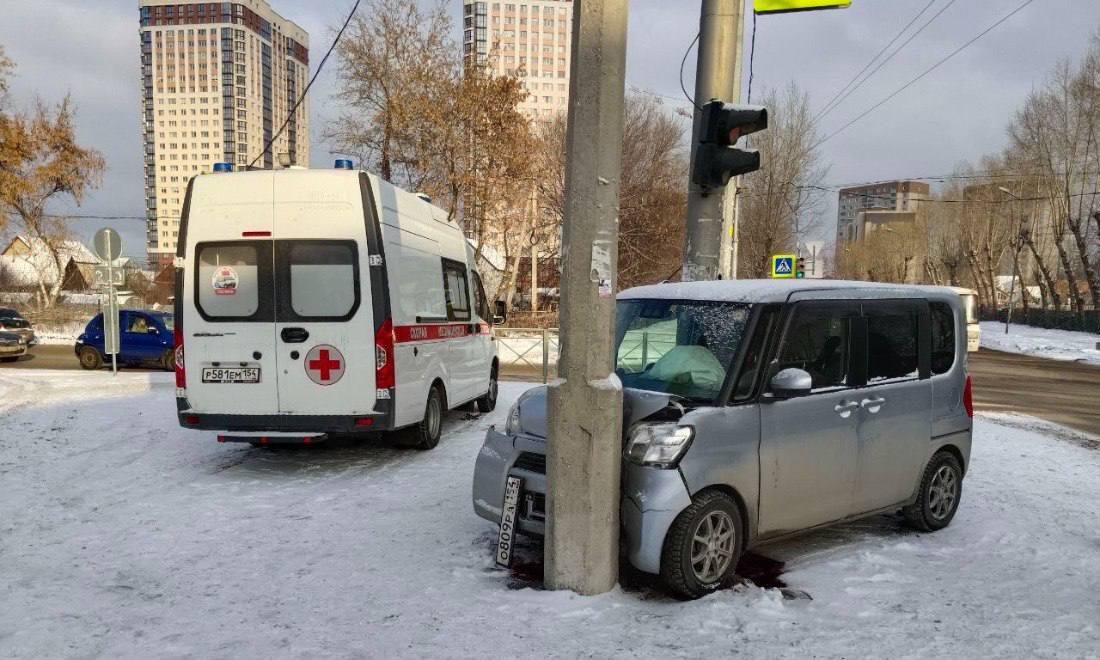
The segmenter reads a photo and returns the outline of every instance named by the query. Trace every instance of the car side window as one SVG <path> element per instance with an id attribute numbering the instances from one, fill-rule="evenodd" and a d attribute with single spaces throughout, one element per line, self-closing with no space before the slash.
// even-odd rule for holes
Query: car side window
<path id="1" fill-rule="evenodd" d="M 771 335 L 779 315 L 777 306 L 769 306 L 761 309 L 753 333 L 750 343 L 746 349 L 732 394 L 732 401 L 736 403 L 752 398 L 758 376 L 766 358 L 767 340 Z"/>
<path id="2" fill-rule="evenodd" d="M 887 302 L 872 301 L 863 305 L 867 324 L 867 383 L 872 384 L 886 380 L 919 377 L 919 313 L 916 306 Z"/>
<path id="3" fill-rule="evenodd" d="M 955 324 L 955 316 L 949 304 L 933 301 L 930 305 L 931 327 L 931 372 L 937 375 L 947 373 L 954 364 L 956 349 Z"/>
<path id="4" fill-rule="evenodd" d="M 813 390 L 852 386 L 849 371 L 851 347 L 851 320 L 854 307 L 845 303 L 800 303 L 795 308 L 770 373 L 774 374 L 786 368 L 802 369 L 811 375 Z"/>
<path id="5" fill-rule="evenodd" d="M 469 286 L 464 265 L 448 260 L 443 261 L 443 272 L 446 301 L 449 321 L 468 321 L 471 317 Z"/>
<path id="6" fill-rule="evenodd" d="M 131 313 L 128 316 L 126 331 L 132 333 L 143 334 L 147 334 L 150 324 L 148 320 L 143 314 Z"/>
<path id="7" fill-rule="evenodd" d="M 480 275 L 475 271 L 471 271 L 473 283 L 472 292 L 474 300 L 474 307 L 480 319 L 488 322 L 491 318 L 488 305 Z"/>

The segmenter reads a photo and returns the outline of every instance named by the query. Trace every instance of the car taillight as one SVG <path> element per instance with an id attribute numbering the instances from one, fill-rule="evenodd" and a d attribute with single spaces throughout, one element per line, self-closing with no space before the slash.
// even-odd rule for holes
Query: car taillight
<path id="1" fill-rule="evenodd" d="M 184 339 L 181 326 L 178 321 L 174 329 L 174 350 L 175 372 L 175 380 L 177 388 L 186 388 L 186 377 L 184 363 Z"/>
<path id="2" fill-rule="evenodd" d="M 388 318 L 377 331 L 375 340 L 376 356 L 376 389 L 387 389 L 395 386 L 395 374 L 393 353 L 394 349 L 394 339 L 392 321 Z"/>
<path id="3" fill-rule="evenodd" d="M 963 398 L 963 403 L 968 417 L 973 418 L 974 416 L 974 412 L 972 392 L 972 381 L 971 376 L 967 374 L 964 387 Z"/>

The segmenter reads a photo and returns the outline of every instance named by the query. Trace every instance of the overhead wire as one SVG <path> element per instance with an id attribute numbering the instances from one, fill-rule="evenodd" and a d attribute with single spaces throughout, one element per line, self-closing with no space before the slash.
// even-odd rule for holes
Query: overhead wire
<path id="1" fill-rule="evenodd" d="M 266 143 L 262 151 L 248 164 L 249 168 L 253 167 L 257 161 L 269 152 L 275 140 L 279 138 L 294 117 L 298 109 L 304 101 L 310 89 L 322 71 L 325 64 L 334 50 L 360 5 L 361 0 L 356 0 L 355 3 L 326 53 L 318 65 L 317 69 L 289 112 L 286 119 L 278 130 Z"/>
<path id="2" fill-rule="evenodd" d="M 903 36 L 916 21 L 934 5 L 937 0 L 930 0 L 917 14 L 912 17 L 908 23 L 897 32 L 892 39 L 869 60 L 860 71 L 855 74 L 823 107 L 814 121 L 815 124 L 843 101 L 840 97 L 885 53 Z M 912 36 L 914 37 L 936 18 L 935 16 Z M 904 44 L 885 61 L 895 56 L 906 45 Z M 952 4 L 948 3 L 940 13 Z M 867 80 L 866 78 L 859 84 L 861 85 Z M 875 75 L 873 71 L 868 77 Z M 858 88 L 858 84 L 852 91 Z"/>
<path id="3" fill-rule="evenodd" d="M 1000 25 L 1035 1 L 1036 0 L 1026 0 L 1020 5 L 999 19 L 984 30 L 944 57 L 915 77 L 835 131 L 831 133 L 811 146 L 811 151 L 849 128 L 894 98 L 899 94 L 941 66 Z"/>
<path id="4" fill-rule="evenodd" d="M 684 55 L 681 62 L 679 76 L 679 81 L 681 89 L 684 95 L 696 110 L 701 110 L 694 99 L 688 93 L 684 84 L 684 69 L 687 58 L 693 48 L 700 38 L 700 34 L 698 31 L 694 38 L 685 51 Z"/>

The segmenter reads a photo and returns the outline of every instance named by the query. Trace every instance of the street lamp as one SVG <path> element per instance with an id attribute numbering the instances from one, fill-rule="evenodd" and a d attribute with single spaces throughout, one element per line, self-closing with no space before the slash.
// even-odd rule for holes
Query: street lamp
<path id="1" fill-rule="evenodd" d="M 1015 284 L 1019 269 L 1018 262 L 1019 256 L 1026 230 L 1022 217 L 1020 221 L 1015 239 L 1013 263 L 1013 269 L 1010 282 L 1010 289 L 1006 313 L 1005 334 L 1009 334 L 1009 328 L 1014 302 L 1014 294 Z M 1004 186 L 998 186 L 998 190 L 1010 196 L 1018 201 L 1023 201 L 1022 199 Z M 1026 290 L 1024 290 L 1022 295 L 1027 295 Z"/>

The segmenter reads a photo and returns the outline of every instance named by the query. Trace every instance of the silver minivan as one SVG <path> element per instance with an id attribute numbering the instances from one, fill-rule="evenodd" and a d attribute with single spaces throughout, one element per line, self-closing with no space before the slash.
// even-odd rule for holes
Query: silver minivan
<path id="1" fill-rule="evenodd" d="M 968 367 L 965 311 L 952 289 L 820 280 L 743 280 L 652 285 L 626 290 L 617 296 L 617 373 L 624 386 L 622 489 L 620 516 L 625 557 L 639 570 L 659 575 L 672 593 L 693 599 L 716 589 L 731 576 L 744 550 L 809 529 L 864 516 L 900 510 L 909 524 L 925 532 L 947 527 L 956 512 L 970 453 L 973 415 Z M 542 536 L 545 526 L 546 389 L 530 389 L 512 407 L 503 430 L 490 428 L 476 462 L 472 501 L 478 516 L 500 523 L 508 476 L 523 479 L 515 527 L 523 534 Z"/>

